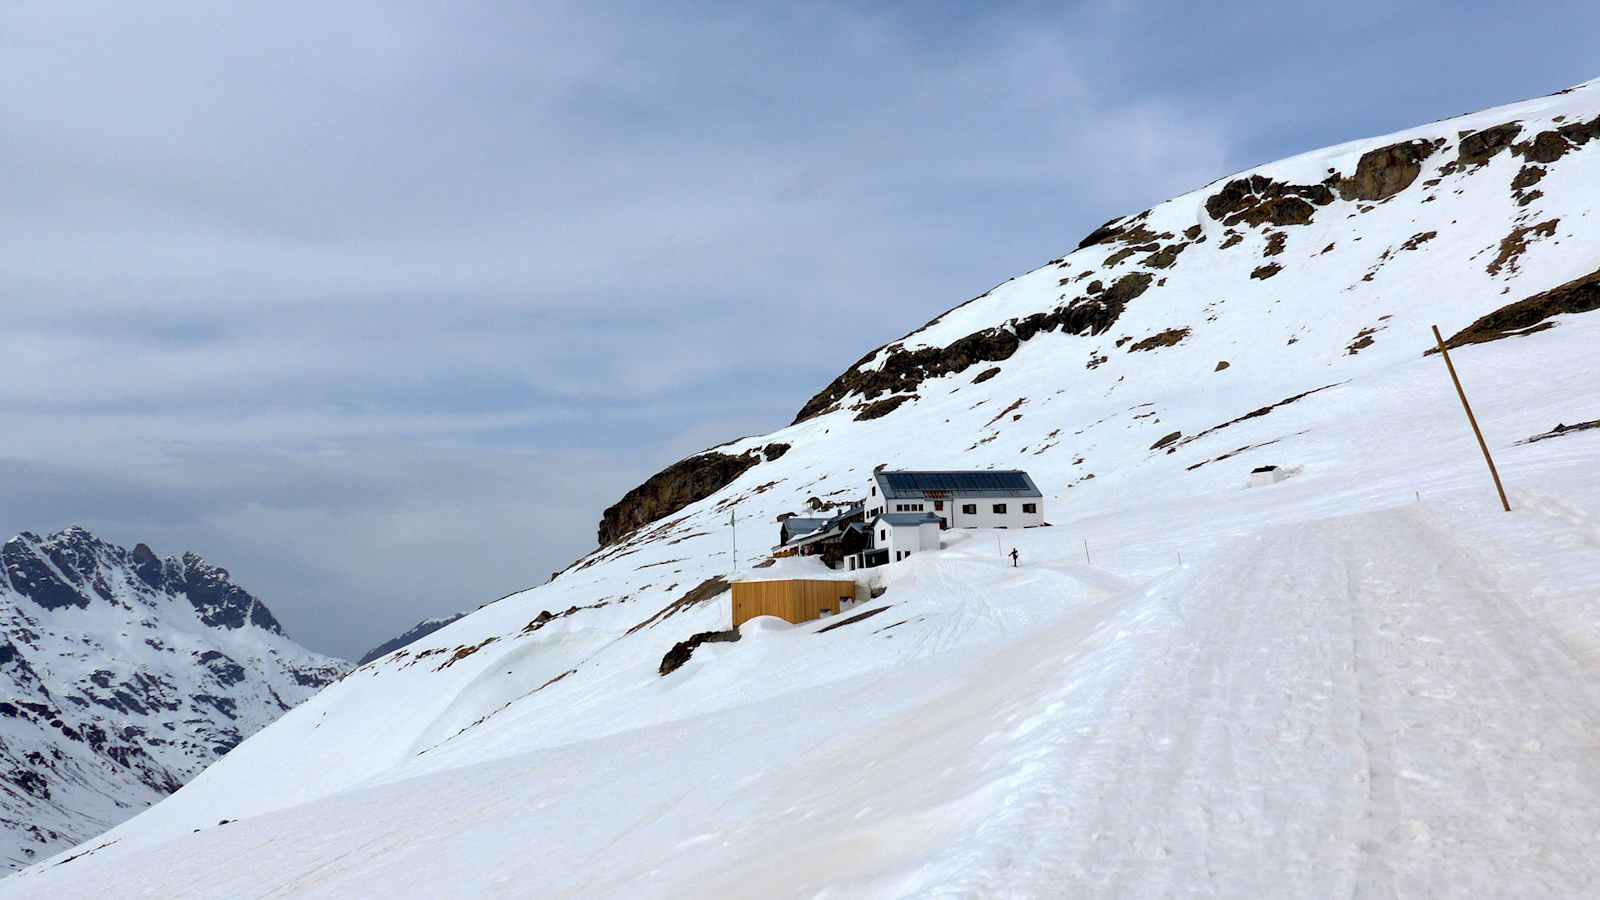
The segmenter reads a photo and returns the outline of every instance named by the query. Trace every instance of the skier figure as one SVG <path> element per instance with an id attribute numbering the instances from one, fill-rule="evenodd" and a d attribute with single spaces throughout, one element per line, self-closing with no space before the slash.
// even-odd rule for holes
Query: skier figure
<path id="1" fill-rule="evenodd" d="M 1009 555 L 1013 563 L 1014 568 L 1018 566 L 1018 562 L 1019 554 L 1017 549 L 1013 548 Z"/>

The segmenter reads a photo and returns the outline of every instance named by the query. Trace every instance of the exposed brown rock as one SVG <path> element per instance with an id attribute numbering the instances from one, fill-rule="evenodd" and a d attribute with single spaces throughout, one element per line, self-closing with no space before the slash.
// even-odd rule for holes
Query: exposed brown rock
<path id="1" fill-rule="evenodd" d="M 1286 246 L 1287 232 L 1276 231 L 1268 233 L 1268 242 L 1263 254 L 1266 257 L 1276 256 L 1282 253 Z"/>
<path id="2" fill-rule="evenodd" d="M 720 490 L 761 460 L 754 450 L 738 455 L 710 451 L 680 461 L 652 476 L 604 511 L 597 531 L 600 546 L 612 545 L 645 524 L 669 515 Z"/>
<path id="3" fill-rule="evenodd" d="M 1532 239 L 1551 237 L 1555 234 L 1560 219 L 1554 219 L 1528 226 L 1519 226 L 1502 239 L 1497 257 L 1487 265 L 1486 270 L 1490 275 L 1497 275 L 1505 268 L 1513 272 L 1517 271 L 1520 257 L 1527 249 Z"/>
<path id="4" fill-rule="evenodd" d="M 1176 261 L 1179 254 L 1189 245 L 1186 241 L 1165 246 L 1141 260 L 1141 264 L 1150 268 L 1163 269 L 1171 267 Z"/>
<path id="5" fill-rule="evenodd" d="M 1309 224 L 1317 206 L 1324 206 L 1333 201 L 1334 196 L 1326 185 L 1296 185 L 1274 180 L 1260 174 L 1230 181 L 1216 194 L 1207 199 L 1205 207 L 1211 217 L 1227 226 L 1243 224 L 1258 226 L 1268 223 L 1278 226 Z M 1232 244 L 1225 242 L 1223 248 Z"/>
<path id="6" fill-rule="evenodd" d="M 1457 162 L 1462 166 L 1485 164 L 1496 155 L 1510 147 L 1522 128 L 1519 122 L 1510 122 L 1463 135 L 1458 147 Z"/>
<path id="7" fill-rule="evenodd" d="M 1480 318 L 1447 340 L 1447 348 L 1453 348 L 1533 333 L 1553 326 L 1547 319 L 1558 315 L 1583 313 L 1600 309 L 1600 270 L 1590 274 L 1500 308 Z M 1434 348 L 1425 352 L 1431 354 L 1438 351 Z"/>
<path id="8" fill-rule="evenodd" d="M 678 669 L 690 659 L 694 650 L 703 643 L 720 642 L 737 642 L 742 637 L 736 628 L 724 631 L 702 632 L 694 635 L 688 639 L 677 643 L 665 654 L 658 668 L 658 675 L 664 676 Z"/>
<path id="9" fill-rule="evenodd" d="M 1230 362 L 1223 360 L 1218 362 L 1213 372 L 1220 372 L 1230 367 Z"/>
<path id="10" fill-rule="evenodd" d="M 991 379 L 1001 372 L 1001 367 L 992 367 L 985 370 L 973 379 L 972 384 L 979 384 Z"/>
<path id="11" fill-rule="evenodd" d="M 1129 352 L 1139 352 L 1148 351 L 1163 347 L 1175 346 L 1191 333 L 1191 329 L 1186 327 L 1168 329 L 1134 343 L 1129 349 Z"/>
<path id="12" fill-rule="evenodd" d="M 1378 148 L 1364 153 L 1358 162 L 1355 175 L 1337 181 L 1335 185 L 1340 197 L 1345 200 L 1381 201 L 1398 194 L 1415 181 L 1421 172 L 1422 162 L 1432 154 L 1435 145 L 1420 139 Z"/>
<path id="13" fill-rule="evenodd" d="M 1536 165 L 1525 165 L 1518 173 L 1511 183 L 1512 189 L 1519 191 L 1537 184 L 1543 178 L 1547 171 L 1544 167 Z"/>
<path id="14" fill-rule="evenodd" d="M 1161 438 L 1150 447 L 1151 450 L 1157 450 L 1169 447 L 1182 438 L 1182 431 L 1175 431 Z"/>
<path id="15" fill-rule="evenodd" d="M 701 604 L 718 596 L 730 589 L 729 583 L 720 576 L 713 576 L 706 579 L 673 602 L 664 607 L 649 618 L 629 629 L 627 634 L 631 634 L 665 620 L 685 609 Z"/>
<path id="16" fill-rule="evenodd" d="M 966 336 L 943 348 L 924 348 L 912 351 L 904 350 L 899 344 L 891 345 L 882 364 L 876 369 L 861 368 L 884 348 L 873 351 L 807 402 L 794 421 L 798 423 L 831 410 L 839 401 L 852 394 L 860 394 L 865 400 L 873 400 L 884 394 L 913 392 L 925 379 L 960 372 L 979 362 L 996 362 L 1009 358 L 1021 344 L 1017 334 L 1005 328 L 989 328 Z"/>
<path id="17" fill-rule="evenodd" d="M 1401 245 L 1400 250 L 1416 250 L 1423 244 L 1437 237 L 1437 231 L 1429 231 L 1414 235 Z"/>
<path id="18" fill-rule="evenodd" d="M 868 421 L 883 417 L 893 412 L 906 402 L 912 399 L 917 395 L 897 395 L 861 406 L 853 420 L 858 421 Z"/>
<path id="19" fill-rule="evenodd" d="M 1240 234 L 1235 232 L 1229 232 L 1218 248 L 1224 250 L 1228 249 L 1242 242 L 1244 237 Z"/>
<path id="20" fill-rule="evenodd" d="M 1371 346 L 1375 343 L 1374 335 L 1378 329 L 1369 327 L 1361 330 L 1346 348 L 1346 355 L 1357 355 L 1361 350 Z"/>
<path id="21" fill-rule="evenodd" d="M 1264 280 L 1272 277 L 1282 270 L 1282 266 L 1274 262 L 1257 268 L 1253 270 L 1250 276 L 1253 279 L 1257 279 Z"/>
<path id="22" fill-rule="evenodd" d="M 789 450 L 791 445 L 784 443 L 772 443 L 765 446 L 762 450 L 763 455 L 766 461 L 771 462 L 783 456 Z"/>

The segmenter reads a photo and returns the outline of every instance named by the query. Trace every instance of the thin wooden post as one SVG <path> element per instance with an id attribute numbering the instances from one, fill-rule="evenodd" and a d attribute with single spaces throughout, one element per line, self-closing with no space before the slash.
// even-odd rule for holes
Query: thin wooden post
<path id="1" fill-rule="evenodd" d="M 1489 449 L 1473 413 L 1438 326 L 1434 325 L 1432 329 L 1437 341 L 1439 351 L 1443 357 L 1451 378 L 1489 469 L 1504 510 L 1510 512 L 1511 508 Z"/>
<path id="2" fill-rule="evenodd" d="M 1090 564 L 1089 546 L 1085 538 L 1083 542 L 1084 544 L 1086 564 Z"/>

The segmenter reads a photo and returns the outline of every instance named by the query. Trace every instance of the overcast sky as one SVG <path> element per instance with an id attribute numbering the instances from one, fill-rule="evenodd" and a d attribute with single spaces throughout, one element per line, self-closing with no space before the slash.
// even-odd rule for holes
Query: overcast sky
<path id="1" fill-rule="evenodd" d="M 781 427 L 818 388 L 866 351 L 1004 279 L 1065 252 L 1097 224 L 1245 167 L 1312 148 L 1542 94 L 1599 76 L 1600 3 L 1343 2 L 1295 13 L 1287 3 L 671 4 L 404 2 L 146 3 L 0 2 L 0 532 L 49 531 L 79 523 L 118 543 L 148 542 L 163 555 L 193 549 L 231 570 L 309 648 L 352 657 L 425 616 L 460 610 L 537 583 L 591 547 L 600 510 L 664 464 L 730 437 Z"/>

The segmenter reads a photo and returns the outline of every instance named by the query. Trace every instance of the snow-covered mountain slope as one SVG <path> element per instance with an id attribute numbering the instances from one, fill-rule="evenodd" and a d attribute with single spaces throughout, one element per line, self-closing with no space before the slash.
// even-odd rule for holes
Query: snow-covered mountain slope
<path id="1" fill-rule="evenodd" d="M 449 616 L 424 619 L 403 633 L 380 644 L 361 656 L 357 664 L 362 665 L 376 660 L 413 643 L 467 615 L 465 612 Z"/>
<path id="2" fill-rule="evenodd" d="M 309 652 L 288 639 L 268 608 L 230 580 L 228 572 L 192 554 L 161 560 L 143 543 L 129 551 L 101 540 L 80 527 L 43 537 L 26 532 L 0 546 L 0 801 L 0 858 L 12 869 L 91 838 L 169 794 L 244 739 L 346 672 L 348 664 Z"/>
<path id="3" fill-rule="evenodd" d="M 0 896 L 346 896 L 353 893 L 446 896 L 1344 895 L 1583 896 L 1599 877 L 1600 785 L 1589 775 L 1600 710 L 1600 428 L 1522 439 L 1600 416 L 1595 390 L 1600 298 L 1600 83 L 1560 94 L 1268 164 L 1106 226 L 1065 257 L 1009 281 L 862 359 L 778 432 L 736 441 L 670 467 L 604 513 L 600 548 L 543 586 L 499 601 L 355 672 L 256 735 L 166 801 L 94 841 L 0 883 Z M 727 625 L 732 511 L 745 566 L 775 539 L 777 514 L 854 497 L 875 466 L 1026 468 L 1045 494 L 1049 529 L 947 532 L 946 549 L 887 566 L 873 616 L 787 627 L 756 619 L 737 642 L 707 643 L 665 678 L 657 664 L 678 640 Z M 1502 514 L 1428 328 L 1446 333 L 1516 508 Z M 1247 490 L 1249 470 L 1270 463 L 1293 477 Z"/>

